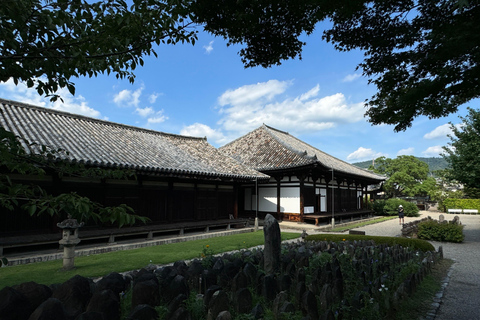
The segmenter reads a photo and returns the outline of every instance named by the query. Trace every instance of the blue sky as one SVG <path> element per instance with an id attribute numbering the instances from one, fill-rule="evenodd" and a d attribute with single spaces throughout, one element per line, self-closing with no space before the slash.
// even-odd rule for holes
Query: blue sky
<path id="1" fill-rule="evenodd" d="M 144 66 L 135 70 L 136 80 L 133 85 L 126 80 L 119 80 L 114 76 L 72 79 L 76 84 L 76 96 L 71 96 L 66 90 L 59 92 L 65 102 L 51 103 L 23 85 L 15 86 L 11 80 L 0 84 L 0 97 L 44 107 L 53 108 L 115 122 L 170 133 L 206 137 L 212 145 L 219 147 L 264 124 L 286 131 L 313 146 L 340 159 L 351 163 L 373 159 L 380 156 L 394 158 L 399 155 L 412 155 L 422 157 L 437 157 L 449 140 L 446 135 L 450 133 L 448 122 L 459 124 L 459 117 L 467 114 L 466 106 L 479 108 L 478 100 L 461 107 L 458 113 L 446 118 L 431 120 L 424 117 L 416 119 L 411 127 L 404 132 L 395 133 L 392 125 L 371 126 L 364 117 L 365 109 L 363 102 L 374 94 L 376 87 L 367 85 L 367 81 L 355 67 L 364 59 L 361 52 L 337 52 L 332 45 L 322 41 L 320 30 L 305 39 L 307 43 L 302 54 L 303 59 L 286 61 L 282 65 L 265 69 L 260 67 L 245 69 L 237 53 L 239 46 L 227 47 L 224 40 L 201 32 L 195 46 L 187 44 L 170 46 L 164 45 L 157 48 L 158 57 L 146 57 Z"/>

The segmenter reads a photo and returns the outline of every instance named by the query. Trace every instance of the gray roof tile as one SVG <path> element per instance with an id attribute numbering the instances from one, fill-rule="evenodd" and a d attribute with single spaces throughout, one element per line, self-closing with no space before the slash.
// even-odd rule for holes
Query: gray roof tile
<path id="1" fill-rule="evenodd" d="M 100 120 L 11 101 L 0 99 L 0 126 L 20 137 L 32 142 L 54 148 L 60 148 L 68 151 L 68 155 L 64 153 L 61 157 L 73 161 L 105 167 L 121 167 L 150 172 L 230 178 L 235 179 L 267 179 L 267 176 L 221 153 L 204 138 L 198 138 L 164 133 Z M 34 154 L 39 151 L 38 146 L 23 145 Z"/>
<path id="2" fill-rule="evenodd" d="M 384 181 L 385 177 L 355 166 L 334 157 L 310 145 L 287 133 L 265 125 L 262 126 L 220 148 L 219 150 L 248 166 L 263 172 L 274 170 L 294 168 L 316 164 L 320 164 L 327 169 L 332 169 L 335 171 L 375 181 Z"/>

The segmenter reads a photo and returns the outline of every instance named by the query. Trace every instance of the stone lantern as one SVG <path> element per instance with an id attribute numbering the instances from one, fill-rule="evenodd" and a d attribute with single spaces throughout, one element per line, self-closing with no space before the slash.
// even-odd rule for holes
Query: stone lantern
<path id="1" fill-rule="evenodd" d="M 75 246 L 81 241 L 78 236 L 78 229 L 84 225 L 83 222 L 79 224 L 76 219 L 72 219 L 69 214 L 68 218 L 60 223 L 57 223 L 57 226 L 63 230 L 62 235 L 62 239 L 58 242 L 64 248 L 63 261 L 63 270 L 70 270 L 74 268 Z"/>

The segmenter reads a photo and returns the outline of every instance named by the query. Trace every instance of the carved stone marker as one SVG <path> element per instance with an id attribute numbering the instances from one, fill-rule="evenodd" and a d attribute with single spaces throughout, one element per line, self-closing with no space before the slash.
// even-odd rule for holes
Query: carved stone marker
<path id="1" fill-rule="evenodd" d="M 78 229 L 84 225 L 83 222 L 79 224 L 76 219 L 72 219 L 69 214 L 68 218 L 60 223 L 57 223 L 57 226 L 63 230 L 62 235 L 62 239 L 58 242 L 64 248 L 63 259 L 63 270 L 70 270 L 74 268 L 75 246 L 81 241 L 78 236 Z"/>
<path id="2" fill-rule="evenodd" d="M 266 274 L 274 274 L 278 270 L 280 265 L 281 247 L 281 241 L 280 228 L 278 223 L 276 219 L 271 215 L 267 214 L 264 221 L 264 239 L 265 243 L 264 248 L 264 269 Z"/>

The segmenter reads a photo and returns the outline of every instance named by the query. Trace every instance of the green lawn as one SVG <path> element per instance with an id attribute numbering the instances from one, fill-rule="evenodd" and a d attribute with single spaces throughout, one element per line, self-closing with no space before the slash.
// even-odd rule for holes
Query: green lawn
<path id="1" fill-rule="evenodd" d="M 25 282 L 32 281 L 43 284 L 62 283 L 77 274 L 87 277 L 98 277 L 106 275 L 112 272 L 123 272 L 142 268 L 150 264 L 162 265 L 181 260 L 187 260 L 195 258 L 199 258 L 208 244 L 208 252 L 213 254 L 248 248 L 264 244 L 264 236 L 263 231 L 253 232 L 171 244 L 131 250 L 119 251 L 89 256 L 75 257 L 75 269 L 70 271 L 62 271 L 62 260 L 44 262 L 0 268 L 0 289 Z M 299 237 L 300 233 L 282 233 L 282 240 L 293 239 Z"/>
<path id="2" fill-rule="evenodd" d="M 394 216 L 381 216 L 383 217 L 378 217 L 374 219 L 353 224 L 349 224 L 344 226 L 340 226 L 335 228 L 329 231 L 337 232 L 341 232 L 356 228 L 358 228 L 367 225 L 374 224 L 389 220 L 395 219 L 398 217 Z"/>

